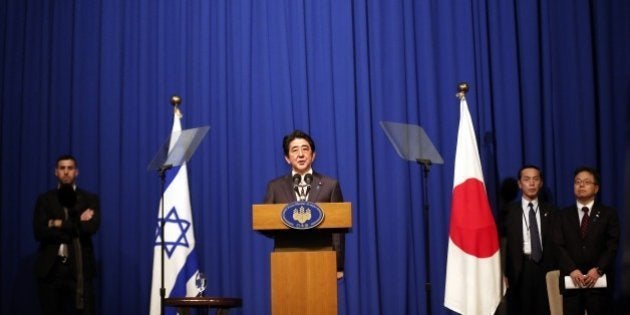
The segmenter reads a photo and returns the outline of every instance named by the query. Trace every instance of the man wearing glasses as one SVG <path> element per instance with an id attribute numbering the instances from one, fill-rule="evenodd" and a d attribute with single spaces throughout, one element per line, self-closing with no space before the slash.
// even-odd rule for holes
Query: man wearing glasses
<path id="1" fill-rule="evenodd" d="M 589 167 L 580 167 L 574 171 L 574 192 L 576 199 L 576 203 L 562 210 L 558 218 L 554 238 L 557 248 L 556 254 L 563 281 L 565 276 L 569 276 L 573 285 L 577 289 L 567 289 L 563 294 L 563 304 L 564 314 L 584 314 L 585 309 L 589 315 L 607 314 L 612 300 L 612 291 L 610 287 L 613 282 L 612 272 L 619 241 L 620 232 L 617 213 L 615 209 L 601 204 L 595 200 L 600 187 L 600 177 L 598 171 Z M 597 281 L 606 274 L 608 286 L 596 285 Z"/>

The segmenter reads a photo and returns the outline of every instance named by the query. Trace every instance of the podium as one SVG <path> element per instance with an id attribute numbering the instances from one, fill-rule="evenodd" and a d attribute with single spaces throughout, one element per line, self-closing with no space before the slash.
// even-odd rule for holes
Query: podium
<path id="1" fill-rule="evenodd" d="M 291 229 L 283 223 L 281 218 L 282 212 L 286 204 L 256 204 L 252 206 L 252 229 L 274 239 L 274 250 L 270 253 L 271 271 L 271 314 L 276 315 L 293 314 L 316 315 L 337 314 L 336 253 L 332 246 L 332 233 L 345 233 L 352 225 L 351 204 L 347 202 L 340 203 L 317 203 L 324 213 L 324 219 L 317 227 L 306 230 Z"/>

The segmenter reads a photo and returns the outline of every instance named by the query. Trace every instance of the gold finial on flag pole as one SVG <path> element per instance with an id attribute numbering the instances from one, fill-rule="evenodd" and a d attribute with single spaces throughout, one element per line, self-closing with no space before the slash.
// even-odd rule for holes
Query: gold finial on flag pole
<path id="1" fill-rule="evenodd" d="M 455 95 L 461 100 L 469 90 L 469 86 L 468 83 L 464 82 L 462 82 L 458 84 L 458 93 Z"/>
<path id="2" fill-rule="evenodd" d="M 179 109 L 179 105 L 180 105 L 182 100 L 181 100 L 180 96 L 176 95 L 172 95 L 170 101 L 171 104 L 174 108 L 174 112 L 177 117 L 180 118 L 183 116 L 180 111 Z"/>

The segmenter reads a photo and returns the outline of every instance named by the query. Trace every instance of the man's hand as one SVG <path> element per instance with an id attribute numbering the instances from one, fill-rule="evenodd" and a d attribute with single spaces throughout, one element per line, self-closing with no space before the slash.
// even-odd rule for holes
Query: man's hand
<path id="1" fill-rule="evenodd" d="M 585 275 L 583 275 L 579 269 L 574 269 L 569 275 L 571 278 L 574 284 L 575 285 L 579 287 L 585 287 Z"/>
<path id="2" fill-rule="evenodd" d="M 585 288 L 586 287 L 591 288 L 593 287 L 600 276 L 596 267 L 593 268 L 592 267 L 584 277 Z"/>
<path id="3" fill-rule="evenodd" d="M 92 209 L 88 208 L 82 214 L 81 212 L 80 220 L 83 221 L 87 221 L 91 220 L 94 214 L 94 212 Z"/>
<path id="4" fill-rule="evenodd" d="M 337 274 L 337 280 L 339 280 L 343 278 L 344 276 L 344 272 L 342 271 L 337 271 L 336 276 Z"/>

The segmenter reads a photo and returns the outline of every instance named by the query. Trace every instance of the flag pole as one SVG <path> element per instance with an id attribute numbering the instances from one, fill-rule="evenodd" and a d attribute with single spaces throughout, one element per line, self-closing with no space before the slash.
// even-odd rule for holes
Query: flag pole
<path id="1" fill-rule="evenodd" d="M 161 275 L 160 298 L 160 313 L 163 315 L 165 314 L 165 308 L 164 304 L 165 298 L 165 239 L 164 241 L 165 234 L 164 230 L 165 224 L 164 204 L 165 204 L 164 196 L 165 194 L 165 179 L 166 171 L 172 168 L 172 164 L 165 164 L 158 170 L 160 179 L 161 187 L 161 192 L 160 227 L 160 237 L 161 241 L 160 244 L 161 256 L 160 269 Z M 177 95 L 173 95 L 170 100 L 170 102 L 174 109 L 175 114 L 177 117 L 181 117 L 181 114 L 179 110 L 179 106 L 181 103 L 181 98 Z"/>
<path id="2" fill-rule="evenodd" d="M 426 305 L 426 314 L 428 315 L 432 314 L 431 297 L 432 285 L 430 279 L 430 261 L 429 257 L 430 253 L 429 246 L 430 248 L 429 233 L 429 210 L 430 206 L 428 200 L 429 196 L 428 189 L 428 176 L 432 163 L 430 159 L 417 159 L 417 163 L 422 167 L 423 173 L 422 181 L 423 183 L 423 211 L 424 233 L 425 257 L 425 279 Z M 458 93 L 455 95 L 461 100 L 469 89 L 469 85 L 465 82 L 458 83 Z"/>
<path id="3" fill-rule="evenodd" d="M 464 82 L 462 82 L 458 84 L 458 92 L 456 95 L 460 100 L 463 98 L 468 91 L 469 90 L 469 86 L 468 83 Z"/>
<path id="4" fill-rule="evenodd" d="M 160 294 L 160 314 L 164 315 L 165 286 L 164 280 L 165 274 L 165 262 L 164 264 L 165 254 L 164 229 L 165 225 L 164 206 L 164 202 L 165 174 L 168 169 L 166 165 L 163 165 L 158 171 L 160 179 L 161 198 L 160 221 L 160 249 L 161 253 L 160 266 L 161 277 Z"/>
<path id="5" fill-rule="evenodd" d="M 500 247 L 494 219 L 487 196 L 474 126 L 465 96 L 469 88 L 468 83 L 459 83 L 457 96 L 460 101 L 460 120 L 458 131 L 453 178 L 453 193 L 452 198 L 448 253 L 446 272 L 444 306 L 453 311 L 462 314 L 493 314 L 500 303 L 502 292 L 501 286 Z"/>

